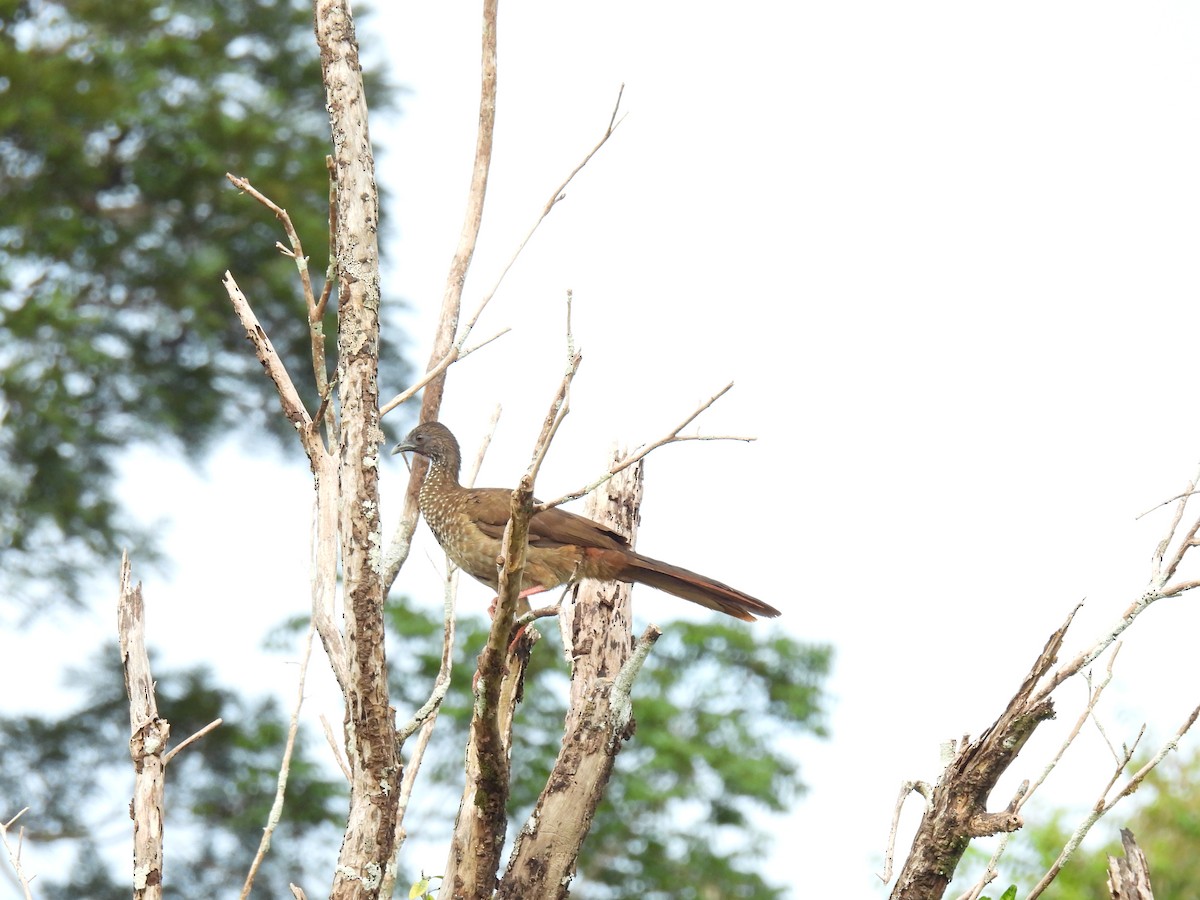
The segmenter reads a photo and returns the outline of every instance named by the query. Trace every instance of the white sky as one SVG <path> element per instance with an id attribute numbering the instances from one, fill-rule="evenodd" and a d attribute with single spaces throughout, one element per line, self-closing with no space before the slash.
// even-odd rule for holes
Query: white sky
<path id="1" fill-rule="evenodd" d="M 584 355 L 567 422 L 538 485 L 553 496 L 593 478 L 613 440 L 634 444 L 657 437 L 730 379 L 737 387 L 700 421 L 704 431 L 756 434 L 755 444 L 684 444 L 651 456 L 639 549 L 724 579 L 785 610 L 779 625 L 798 638 L 835 645 L 829 742 L 803 744 L 801 764 L 811 791 L 782 825 L 769 875 L 806 886 L 805 896 L 886 897 L 877 872 L 896 794 L 905 779 L 936 779 L 939 743 L 989 726 L 1054 628 L 1086 596 L 1067 650 L 1092 642 L 1141 590 L 1168 515 L 1134 516 L 1182 489 L 1200 458 L 1195 401 L 1200 159 L 1200 9 L 1191 4 L 739 4 L 519 2 L 501 8 L 497 145 L 484 231 L 465 302 L 474 306 L 556 185 L 602 134 L 621 82 L 627 118 L 535 237 L 476 329 L 480 339 L 510 325 L 513 332 L 453 369 L 443 419 L 472 447 L 496 403 L 506 410 L 480 483 L 507 485 L 518 479 L 565 362 L 563 295 L 574 289 L 574 336 Z M 170 578 L 147 578 L 151 635 L 168 667 L 211 658 L 219 645 L 222 676 L 270 685 L 290 698 L 295 668 L 256 657 L 260 631 L 229 635 L 224 625 L 256 608 L 264 627 L 307 607 L 307 472 L 224 448 L 201 479 L 149 456 L 130 466 L 129 498 L 146 517 L 189 513 L 167 530 L 178 563 Z M 385 299 L 410 303 L 411 358 L 423 362 L 459 226 L 473 148 L 478 76 L 478 4 L 397 4 L 359 29 L 362 42 L 391 61 L 395 80 L 410 88 L 399 119 L 373 122 L 393 238 Z M 1142 720 L 1163 740 L 1200 700 L 1193 661 L 1198 597 L 1163 602 L 1130 632 L 1103 715 L 1114 740 L 1131 740 Z M 1047 785 L 1046 800 L 1089 805 L 1109 773 L 1106 753 L 1090 735 L 1068 759 L 1073 773 Z M 1018 780 L 1036 776 L 1084 698 L 1082 683 L 1059 695 L 1059 721 L 1043 727 L 992 802 L 1002 808 Z M 433 544 L 426 531 L 398 589 L 433 592 Z M 679 601 L 639 588 L 634 605 L 642 621 L 676 616 Z M 398 459 L 385 463 L 385 505 L 393 521 L 406 472 Z M 315 684 L 309 712 L 341 717 L 331 693 Z M 112 626 L 108 613 L 79 623 L 90 645 Z M 486 604 L 488 590 L 469 584 L 461 602 Z M 384 394 L 404 386 L 382 374 Z"/>

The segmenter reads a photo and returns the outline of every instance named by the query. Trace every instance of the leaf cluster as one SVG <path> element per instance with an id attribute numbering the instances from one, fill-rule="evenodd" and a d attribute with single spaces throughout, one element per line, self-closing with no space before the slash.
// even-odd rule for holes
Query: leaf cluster
<path id="1" fill-rule="evenodd" d="M 31 843 L 61 846 L 72 862 L 38 874 L 38 897 L 104 899 L 130 896 L 127 878 L 113 879 L 109 863 L 127 858 L 130 822 L 125 806 L 132 791 L 133 772 L 128 750 L 129 724 L 122 672 L 110 652 L 71 676 L 83 702 L 62 717 L 26 715 L 0 719 L 0 794 L 6 805 L 31 808 L 21 820 Z M 259 841 L 273 798 L 288 720 L 273 700 L 252 700 L 217 685 L 206 668 L 159 673 L 156 690 L 160 712 L 171 724 L 173 745 L 220 716 L 225 722 L 174 758 L 168 768 L 166 797 L 168 826 L 167 882 L 191 896 L 227 896 L 242 882 Z M 315 757 L 303 732 L 299 733 L 288 785 L 286 813 L 257 882 L 264 896 L 288 896 L 288 880 L 323 882 L 335 856 L 346 807 L 346 789 Z"/>
<path id="2" fill-rule="evenodd" d="M 1046 894 L 1060 900 L 1111 900 L 1107 886 L 1107 857 L 1124 855 L 1119 834 L 1121 828 L 1129 828 L 1146 856 L 1155 897 L 1194 897 L 1200 884 L 1200 860 L 1194 850 L 1200 843 L 1200 754 L 1194 751 L 1186 757 L 1169 756 L 1152 771 L 1134 797 L 1135 805 L 1123 815 L 1111 814 L 1100 821 L 1088 835 L 1103 838 L 1099 845 L 1086 842 L 1067 862 Z M 1027 893 L 1057 857 L 1083 813 L 1054 808 L 1015 836 L 1000 864 L 1000 877 L 1024 886 Z M 975 874 L 965 873 L 955 884 L 965 884 L 977 878 L 987 854 L 971 847 L 966 858 Z M 1132 764 L 1135 771 L 1145 760 Z"/>
<path id="3" fill-rule="evenodd" d="M 779 634 L 762 638 L 737 624 L 674 622 L 665 629 L 634 686 L 635 737 L 623 747 L 579 861 L 580 889 L 589 897 L 703 898 L 708 896 L 766 898 L 786 896 L 786 888 L 768 884 L 756 867 L 769 845 L 761 826 L 768 813 L 785 811 L 804 792 L 795 751 L 802 735 L 825 735 L 822 683 L 832 661 L 829 647 L 803 645 Z M 515 723 L 510 806 L 514 822 L 524 821 L 546 780 L 560 745 L 570 676 L 555 628 L 550 624 L 535 647 Z M 467 738 L 475 657 L 486 640 L 487 622 L 460 614 L 452 684 L 425 760 L 419 801 L 433 800 L 441 811 L 455 806 L 462 779 L 462 750 Z M 389 629 L 398 646 L 388 654 L 394 669 L 392 700 L 401 711 L 419 706 L 438 667 L 437 644 L 428 638 L 440 632 L 440 621 L 406 604 L 390 604 Z M 412 655 L 412 647 L 430 648 Z"/>
<path id="4" fill-rule="evenodd" d="M 144 563 L 148 539 L 123 518 L 112 493 L 115 459 L 131 442 L 170 444 L 197 456 L 217 433 L 237 427 L 246 435 L 283 426 L 271 387 L 261 374 L 219 286 L 222 271 L 233 268 L 273 341 L 299 380 L 311 368 L 307 322 L 294 263 L 273 250 L 282 233 L 272 216 L 228 185 L 225 172 L 242 174 L 287 209 L 314 262 L 317 291 L 328 260 L 328 127 L 309 5 L 299 0 L 81 0 L 67 4 L 35 0 L 0 0 L 0 289 L 0 494 L 0 572 L 30 600 L 79 593 L 81 562 L 133 544 Z M 387 109 L 391 91 L 372 77 L 372 109 Z M 34 597 L 32 580 L 49 569 L 59 573 Z M 393 349 L 384 360 L 400 368 Z"/>

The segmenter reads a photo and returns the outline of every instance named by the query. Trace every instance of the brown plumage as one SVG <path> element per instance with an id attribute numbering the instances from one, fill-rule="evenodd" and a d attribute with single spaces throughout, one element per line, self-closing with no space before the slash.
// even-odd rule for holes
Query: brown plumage
<path id="1" fill-rule="evenodd" d="M 584 517 L 556 508 L 536 512 L 530 519 L 528 550 L 523 582 L 525 596 L 584 578 L 642 583 L 739 619 L 752 622 L 757 616 L 776 617 L 779 610 L 729 586 L 690 571 L 634 552 L 624 537 Z M 442 548 L 457 566 L 482 583 L 498 590 L 497 562 L 504 530 L 510 516 L 511 491 L 498 488 L 464 488 L 459 482 L 461 456 L 457 440 L 443 424 L 432 422 L 417 426 L 392 452 L 412 451 L 427 457 L 431 465 L 419 496 L 421 511 Z"/>

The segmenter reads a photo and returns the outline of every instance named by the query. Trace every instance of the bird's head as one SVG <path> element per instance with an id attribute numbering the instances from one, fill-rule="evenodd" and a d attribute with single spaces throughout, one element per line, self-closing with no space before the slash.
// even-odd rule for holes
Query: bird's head
<path id="1" fill-rule="evenodd" d="M 404 452 L 414 452 L 429 458 L 431 463 L 443 465 L 457 472 L 460 460 L 460 452 L 458 444 L 452 433 L 443 425 L 437 421 L 419 424 L 399 443 L 393 448 L 392 455 Z"/>

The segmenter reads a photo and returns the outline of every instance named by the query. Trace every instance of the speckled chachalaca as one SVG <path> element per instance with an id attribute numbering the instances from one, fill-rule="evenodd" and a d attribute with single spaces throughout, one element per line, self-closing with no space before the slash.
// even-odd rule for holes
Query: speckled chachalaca
<path id="1" fill-rule="evenodd" d="M 781 615 L 779 610 L 725 584 L 690 571 L 634 552 L 624 537 L 586 518 L 555 507 L 534 513 L 529 524 L 528 550 L 523 578 L 523 597 L 586 578 L 642 583 L 744 621 Z M 459 484 L 461 453 L 453 434 L 437 421 L 416 426 L 392 453 L 411 451 L 429 458 L 430 468 L 419 495 L 420 510 L 446 554 L 461 570 L 497 591 L 498 587 L 497 561 L 506 524 L 510 517 L 511 491 L 498 488 L 465 488 Z"/>

